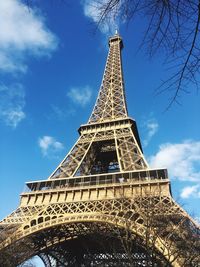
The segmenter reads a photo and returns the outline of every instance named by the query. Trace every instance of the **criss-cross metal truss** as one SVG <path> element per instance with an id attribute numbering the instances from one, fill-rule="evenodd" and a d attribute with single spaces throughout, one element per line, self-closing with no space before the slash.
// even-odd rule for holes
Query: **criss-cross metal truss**
<path id="1" fill-rule="evenodd" d="M 109 52 L 102 83 L 96 103 L 88 123 L 79 128 L 80 137 L 73 147 L 49 178 L 45 180 L 26 183 L 26 190 L 22 193 L 19 207 L 12 213 L 0 222 L 0 267 L 14 267 L 36 255 L 40 257 L 46 267 L 77 266 L 166 266 L 182 267 L 186 266 L 195 267 L 199 266 L 200 258 L 199 228 L 189 215 L 174 201 L 171 195 L 170 184 L 166 169 L 150 169 L 144 157 L 135 121 L 128 116 L 125 98 L 121 59 L 122 38 L 117 34 L 109 39 Z"/>
<path id="2" fill-rule="evenodd" d="M 122 69 L 121 58 L 121 49 L 123 46 L 122 40 L 119 35 L 117 35 L 109 39 L 109 44 L 110 48 L 104 73 L 102 83 L 97 100 L 90 118 L 88 123 L 90 124 L 126 118 L 128 114 L 127 112 L 125 96 L 124 91 L 124 85 Z"/>
<path id="3" fill-rule="evenodd" d="M 147 169 L 148 165 L 143 155 L 137 128 L 135 121 L 128 117 L 124 89 L 124 84 L 122 72 L 121 55 L 121 49 L 123 45 L 120 35 L 116 35 L 110 38 L 109 43 L 110 47 L 102 83 L 97 100 L 90 118 L 87 125 L 82 125 L 79 130 L 80 137 L 72 149 L 58 167 L 49 178 L 50 179 L 88 175 L 98 173 L 104 173 L 112 171 L 122 171 L 120 172 L 143 169 Z"/>

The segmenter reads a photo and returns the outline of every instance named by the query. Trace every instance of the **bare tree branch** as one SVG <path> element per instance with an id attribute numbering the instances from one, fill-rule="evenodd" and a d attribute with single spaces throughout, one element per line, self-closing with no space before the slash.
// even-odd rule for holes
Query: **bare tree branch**
<path id="1" fill-rule="evenodd" d="M 149 56 L 153 57 L 159 50 L 164 49 L 169 68 L 171 68 L 170 64 L 176 62 L 176 65 L 173 64 L 174 72 L 158 87 L 157 92 L 162 93 L 167 91 L 171 93 L 171 98 L 166 110 L 167 110 L 171 107 L 173 103 L 178 103 L 178 100 L 183 93 L 188 93 L 187 86 L 194 83 L 198 91 L 198 81 L 197 76 L 199 72 L 200 64 L 200 33 L 199 29 L 200 19 L 200 0 L 158 0 L 160 1 L 154 0 L 113 0 L 97 1 L 93 0 L 92 3 L 97 9 L 98 27 L 109 22 L 114 20 L 125 21 L 128 23 L 136 17 L 141 16 L 147 20 L 147 26 L 140 44 L 139 49 L 145 46 L 147 47 Z"/>

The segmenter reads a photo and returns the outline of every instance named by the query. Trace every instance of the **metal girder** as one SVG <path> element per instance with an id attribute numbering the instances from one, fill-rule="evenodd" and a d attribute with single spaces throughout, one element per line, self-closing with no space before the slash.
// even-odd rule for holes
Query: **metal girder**
<path id="1" fill-rule="evenodd" d="M 103 77 L 102 83 L 97 100 L 90 118 L 88 123 L 90 124 L 105 121 L 109 121 L 123 118 L 127 117 L 127 112 L 125 96 L 124 91 L 124 85 L 122 69 L 121 56 L 121 47 L 122 39 L 118 36 L 116 36 L 116 39 L 110 44 L 110 48 Z"/>

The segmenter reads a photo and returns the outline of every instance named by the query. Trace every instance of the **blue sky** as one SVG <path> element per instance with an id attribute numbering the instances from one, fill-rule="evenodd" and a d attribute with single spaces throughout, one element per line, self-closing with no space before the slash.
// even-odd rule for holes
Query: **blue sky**
<path id="1" fill-rule="evenodd" d="M 0 145 L 0 177 L 1 181 L 0 192 L 0 218 L 6 216 L 18 206 L 20 194 L 26 181 L 44 179 L 48 177 L 67 153 L 78 137 L 77 129 L 82 124 L 86 123 L 92 110 L 100 85 L 108 51 L 107 40 L 114 30 L 115 25 L 97 30 L 94 35 L 95 10 L 88 7 L 88 1 L 34 1 L 29 8 L 25 5 L 26 1 L 14 0 L 0 1 L 0 130 L 1 134 Z M 194 87 L 189 84 L 190 94 L 182 94 L 180 100 L 181 106 L 174 104 L 167 112 L 163 112 L 167 106 L 172 92 L 167 92 L 158 96 L 154 94 L 162 79 L 168 78 L 169 73 L 163 63 L 163 53 L 159 53 L 150 61 L 144 49 L 136 53 L 144 28 L 144 23 L 141 17 L 130 23 L 128 27 L 125 23 L 118 26 L 124 43 L 123 56 L 123 66 L 129 115 L 136 119 L 146 158 L 152 167 L 168 167 L 172 186 L 173 197 L 191 214 L 196 218 L 200 217 L 199 201 L 200 201 L 200 126 L 199 120 L 200 110 L 200 97 Z"/>

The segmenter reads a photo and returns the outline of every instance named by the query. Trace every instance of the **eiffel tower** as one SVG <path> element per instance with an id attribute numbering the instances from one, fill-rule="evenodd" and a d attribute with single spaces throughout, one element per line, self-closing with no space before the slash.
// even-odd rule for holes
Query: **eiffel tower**
<path id="1" fill-rule="evenodd" d="M 81 125 L 78 131 L 80 136 L 75 144 L 53 173 L 46 180 L 27 182 L 26 189 L 21 195 L 20 205 L 16 210 L 0 222 L 0 267 L 17 266 L 36 255 L 40 257 L 46 267 L 79 266 L 171 266 L 179 267 L 186 266 L 200 266 L 199 249 L 199 228 L 192 219 L 173 199 L 171 194 L 170 183 L 166 169 L 151 169 L 144 157 L 135 120 L 128 116 L 125 96 L 121 57 L 121 51 L 123 47 L 122 37 L 117 33 L 109 39 L 109 51 L 102 82 L 94 108 L 87 124 Z"/>

